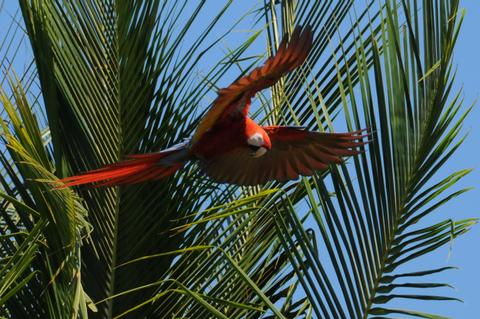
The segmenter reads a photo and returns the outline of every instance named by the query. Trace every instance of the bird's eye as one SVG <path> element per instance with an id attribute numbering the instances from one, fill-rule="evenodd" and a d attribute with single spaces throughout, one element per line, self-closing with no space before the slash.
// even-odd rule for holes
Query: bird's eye
<path id="1" fill-rule="evenodd" d="M 260 150 L 260 146 L 257 146 L 249 144 L 248 147 L 254 152 L 256 152 L 259 148 Z"/>

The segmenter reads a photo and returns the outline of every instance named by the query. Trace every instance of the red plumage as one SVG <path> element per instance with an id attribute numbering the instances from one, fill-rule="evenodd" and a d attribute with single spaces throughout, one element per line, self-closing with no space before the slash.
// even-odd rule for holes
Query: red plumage
<path id="1" fill-rule="evenodd" d="M 268 59 L 263 66 L 255 69 L 248 75 L 239 79 L 226 88 L 219 90 L 217 98 L 201 121 L 191 140 L 178 144 L 171 148 L 160 152 L 151 154 L 131 155 L 128 160 L 60 180 L 63 184 L 59 188 L 95 183 L 95 187 L 137 183 L 152 180 L 158 180 L 172 175 L 188 161 L 198 161 L 201 168 L 206 174 L 216 181 L 242 185 L 250 185 L 261 184 L 271 180 L 282 181 L 294 179 L 301 175 L 311 175 L 316 171 L 326 169 L 330 163 L 342 163 L 342 156 L 349 156 L 359 154 L 357 148 L 365 144 L 361 131 L 338 134 L 312 132 L 296 127 L 274 126 L 261 127 L 248 117 L 248 111 L 252 98 L 257 92 L 274 84 L 284 75 L 301 65 L 305 60 L 312 46 L 313 37 L 310 27 L 296 27 L 288 43 L 285 37 L 274 56 Z"/>
<path id="2" fill-rule="evenodd" d="M 129 160 L 122 162 L 113 164 L 75 176 L 65 178 L 61 180 L 64 184 L 60 188 L 85 184 L 96 183 L 95 187 L 137 183 L 145 181 L 161 179 L 170 176 L 179 169 L 183 167 L 184 163 L 176 163 L 170 166 L 163 166 L 158 164 L 161 159 L 172 153 L 170 151 L 150 154 L 132 155 Z"/>

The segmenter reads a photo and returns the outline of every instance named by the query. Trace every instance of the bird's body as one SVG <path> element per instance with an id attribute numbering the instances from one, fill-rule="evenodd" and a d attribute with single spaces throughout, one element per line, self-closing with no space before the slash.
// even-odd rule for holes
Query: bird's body
<path id="1" fill-rule="evenodd" d="M 219 155 L 227 153 L 237 148 L 241 148 L 262 147 L 264 143 L 268 143 L 269 139 L 268 135 L 263 128 L 248 117 L 246 117 L 239 119 L 232 119 L 218 124 L 204 134 L 191 148 L 191 153 L 195 159 L 212 159 Z"/>
<path id="2" fill-rule="evenodd" d="M 208 176 L 216 181 L 242 185 L 262 184 L 269 181 L 284 181 L 294 179 L 301 175 L 308 176 L 319 170 L 324 170 L 332 163 L 342 163 L 341 157 L 358 154 L 357 147 L 366 144 L 361 140 L 364 136 L 361 131 L 340 134 L 311 132 L 299 127 L 283 126 L 260 126 L 247 116 L 253 96 L 259 91 L 274 84 L 285 74 L 300 66 L 306 58 L 312 45 L 312 33 L 308 27 L 303 30 L 296 28 L 291 37 L 288 47 L 285 38 L 280 45 L 275 56 L 267 60 L 264 66 L 255 69 L 247 76 L 241 78 L 226 88 L 219 91 L 219 95 L 200 123 L 191 139 L 157 153 L 128 156 L 128 160 L 61 180 L 63 184 L 59 187 L 65 187 L 93 183 L 97 186 L 109 186 L 161 179 L 171 175 L 182 168 L 187 161 L 197 161 L 200 167 Z"/>

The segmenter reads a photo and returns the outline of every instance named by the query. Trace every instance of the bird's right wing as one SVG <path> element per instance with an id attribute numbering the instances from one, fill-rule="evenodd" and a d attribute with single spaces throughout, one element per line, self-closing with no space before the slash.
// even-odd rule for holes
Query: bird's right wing
<path id="1" fill-rule="evenodd" d="M 281 182 L 296 179 L 300 176 L 308 176 L 313 175 L 315 171 L 322 171 L 328 168 L 329 164 L 337 164 L 343 162 L 342 157 L 355 155 L 362 152 L 357 148 L 366 144 L 363 138 L 367 135 L 362 135 L 363 131 L 358 131 L 347 133 L 330 133 L 310 132 L 299 128 L 278 126 L 274 127 L 264 127 L 265 131 L 269 134 L 272 145 L 271 150 L 261 157 L 255 158 L 251 156 L 251 151 L 247 148 L 238 148 L 218 156 L 212 160 L 203 162 L 202 167 L 205 173 L 217 182 L 241 185 L 252 185 L 263 184 L 269 181 L 277 181 Z"/>
<path id="2" fill-rule="evenodd" d="M 202 119 L 192 139 L 193 144 L 199 140 L 203 133 L 210 129 L 223 114 L 233 112 L 244 112 L 248 105 L 247 101 L 257 92 L 271 86 L 277 82 L 282 76 L 300 66 L 305 60 L 311 50 L 313 38 L 312 31 L 308 25 L 303 28 L 297 25 L 287 45 L 287 38 L 284 37 L 275 55 L 267 60 L 263 66 L 256 68 L 248 75 L 237 80 L 227 87 L 219 90 L 217 99 L 213 103 L 211 108 Z"/>

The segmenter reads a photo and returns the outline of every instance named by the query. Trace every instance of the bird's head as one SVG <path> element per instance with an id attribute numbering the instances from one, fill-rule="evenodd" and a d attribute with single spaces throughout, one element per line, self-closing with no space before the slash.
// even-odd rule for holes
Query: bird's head
<path id="1" fill-rule="evenodd" d="M 247 138 L 247 144 L 251 151 L 251 156 L 257 158 L 263 156 L 268 151 L 271 149 L 271 142 L 269 137 L 267 133 L 263 131 L 264 132 L 257 132 Z"/>

